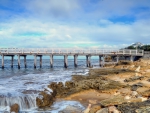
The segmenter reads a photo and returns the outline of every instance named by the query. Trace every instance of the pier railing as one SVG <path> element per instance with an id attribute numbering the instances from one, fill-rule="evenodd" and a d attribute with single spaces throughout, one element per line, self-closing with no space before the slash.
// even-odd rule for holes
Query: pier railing
<path id="1" fill-rule="evenodd" d="M 87 54 L 93 54 L 97 55 L 102 54 L 111 55 L 115 54 L 120 55 L 136 55 L 143 56 L 144 53 L 143 50 L 139 50 L 123 49 L 119 49 L 121 50 L 115 49 L 80 49 L 66 48 L 62 49 L 56 48 L 0 48 L 0 54 L 82 54 L 80 55 L 84 54 L 82 55 Z"/>

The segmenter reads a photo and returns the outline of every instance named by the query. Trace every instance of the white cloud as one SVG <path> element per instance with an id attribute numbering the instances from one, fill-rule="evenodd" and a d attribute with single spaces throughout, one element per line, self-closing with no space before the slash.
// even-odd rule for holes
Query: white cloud
<path id="1" fill-rule="evenodd" d="M 90 25 L 86 23 L 82 23 L 69 24 L 71 23 L 62 24 L 55 22 L 47 22 L 43 23 L 43 22 L 37 20 L 27 19 L 21 19 L 23 18 L 15 20 L 11 20 L 11 22 L 5 23 L 1 23 L 0 26 L 4 27 L 0 31 L 0 41 L 1 39 L 0 45 L 3 46 L 13 46 L 11 45 L 18 47 L 90 47 L 97 48 L 95 47 L 102 48 L 112 48 L 123 47 L 134 42 L 140 42 L 145 43 L 149 40 L 150 34 L 150 27 L 149 29 L 150 24 L 149 20 L 137 21 L 132 24 L 114 23 L 111 22 L 107 20 L 103 20 L 101 21 L 107 25 L 105 26 L 101 26 L 93 24 L 94 25 Z M 3 40 L 7 40 L 8 41 L 3 41 Z"/>
<path id="2" fill-rule="evenodd" d="M 50 17 L 50 16 L 59 17 L 64 17 L 72 15 L 71 13 L 79 8 L 79 5 L 77 0 L 51 0 L 31 0 L 27 2 L 26 5 L 25 5 L 28 10 L 39 16 Z"/>

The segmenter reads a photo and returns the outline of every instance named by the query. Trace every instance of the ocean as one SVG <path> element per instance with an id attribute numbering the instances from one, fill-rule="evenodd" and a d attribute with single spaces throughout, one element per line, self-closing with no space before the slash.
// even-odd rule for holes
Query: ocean
<path id="1" fill-rule="evenodd" d="M 78 66 L 76 69 L 74 66 L 74 60 L 72 59 L 68 59 L 68 68 L 64 68 L 64 60 L 62 59 L 54 59 L 54 61 L 53 68 L 50 68 L 50 60 L 48 59 L 43 59 L 42 62 L 42 66 L 40 69 L 40 62 L 38 58 L 37 61 L 37 67 L 38 68 L 34 69 L 34 59 L 27 59 L 27 68 L 24 68 L 24 63 L 22 58 L 21 61 L 21 67 L 22 68 L 18 69 L 18 64 L 17 59 L 14 59 L 14 65 L 12 69 L 11 67 L 11 63 L 10 59 L 5 59 L 5 68 L 3 69 L 0 68 L 0 113 L 6 113 L 10 110 L 10 106 L 16 103 L 19 104 L 21 113 L 46 113 L 44 112 L 53 113 L 57 113 L 64 108 L 69 105 L 75 105 L 82 108 L 83 110 L 83 106 L 78 102 L 71 101 L 59 102 L 54 103 L 51 110 L 51 108 L 45 111 L 40 111 L 42 110 L 37 109 L 36 102 L 36 96 L 37 98 L 39 92 L 45 90 L 43 89 L 47 89 L 50 93 L 51 91 L 52 90 L 46 87 L 52 82 L 60 82 L 58 81 L 64 82 L 70 80 L 71 80 L 71 75 L 75 74 L 84 75 L 88 74 L 88 69 L 86 66 L 86 60 L 84 59 L 78 59 Z M 92 59 L 91 62 L 92 65 L 98 65 L 99 59 Z M 1 68 L 1 63 L 0 66 Z"/>

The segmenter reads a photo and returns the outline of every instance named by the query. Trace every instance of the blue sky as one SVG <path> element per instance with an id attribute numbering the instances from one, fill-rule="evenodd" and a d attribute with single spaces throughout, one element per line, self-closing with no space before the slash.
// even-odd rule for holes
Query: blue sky
<path id="1" fill-rule="evenodd" d="M 135 42 L 141 42 L 145 44 L 150 44 L 150 0 L 0 0 L 0 47 L 8 47 L 31 48 L 79 48 L 121 48 L 129 45 Z"/>

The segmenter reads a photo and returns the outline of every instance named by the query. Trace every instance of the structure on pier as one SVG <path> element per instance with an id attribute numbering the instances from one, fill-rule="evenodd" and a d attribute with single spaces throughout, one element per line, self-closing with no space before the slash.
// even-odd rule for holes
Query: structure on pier
<path id="1" fill-rule="evenodd" d="M 64 56 L 64 67 L 67 68 L 68 66 L 68 56 L 74 56 L 74 66 L 77 67 L 77 60 L 78 56 L 86 56 L 86 63 L 87 67 L 91 67 L 91 57 L 94 56 L 99 56 L 99 63 L 100 67 L 103 61 L 104 64 L 105 60 L 105 57 L 109 55 L 110 56 L 113 58 L 116 58 L 117 63 L 119 61 L 119 57 L 124 56 L 125 58 L 129 57 L 131 61 L 135 60 L 133 59 L 134 57 L 138 58 L 143 56 L 144 55 L 144 51 L 142 50 L 135 50 L 123 49 L 119 50 L 101 49 L 60 49 L 42 48 L 0 48 L 0 54 L 2 57 L 2 68 L 4 68 L 4 57 L 6 56 L 10 56 L 11 58 L 11 67 L 13 67 L 14 56 L 17 55 L 18 57 L 18 68 L 20 68 L 20 57 L 24 57 L 24 63 L 25 69 L 27 66 L 26 59 L 27 55 L 33 55 L 34 57 L 34 68 L 36 68 L 37 58 L 38 57 L 40 57 L 40 67 L 42 67 L 42 56 L 50 56 L 50 67 L 53 67 L 53 56 Z"/>

